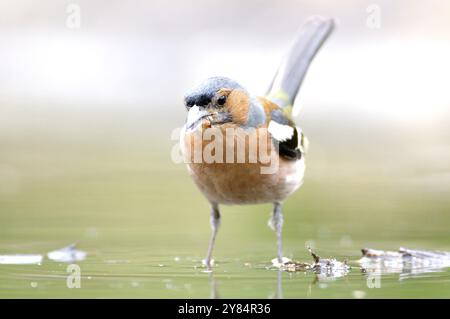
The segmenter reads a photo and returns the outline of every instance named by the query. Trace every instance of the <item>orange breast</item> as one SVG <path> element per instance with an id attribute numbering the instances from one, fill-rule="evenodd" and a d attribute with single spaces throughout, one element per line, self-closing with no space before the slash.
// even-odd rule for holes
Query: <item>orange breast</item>
<path id="1" fill-rule="evenodd" d="M 234 124 L 227 124 L 213 129 L 217 134 L 210 133 L 207 139 L 202 139 L 199 132 L 182 135 L 183 152 L 189 171 L 197 186 L 209 201 L 222 204 L 245 204 L 274 202 L 283 200 L 300 186 L 303 180 L 304 168 L 304 160 L 294 161 L 280 158 L 273 147 L 271 139 L 265 127 L 247 130 L 238 129 Z M 223 136 L 223 144 L 210 144 L 218 136 Z M 257 141 L 256 150 L 256 159 L 254 141 Z"/>

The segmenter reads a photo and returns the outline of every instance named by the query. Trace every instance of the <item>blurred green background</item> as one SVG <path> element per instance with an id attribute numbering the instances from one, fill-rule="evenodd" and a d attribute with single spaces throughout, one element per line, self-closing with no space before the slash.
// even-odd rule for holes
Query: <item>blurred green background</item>
<path id="1" fill-rule="evenodd" d="M 81 28 L 68 29 L 66 6 L 71 2 L 45 1 L 38 5 L 26 0 L 0 3 L 2 34 L 0 48 L 0 255 L 49 252 L 77 241 L 89 256 L 79 264 L 82 272 L 82 289 L 66 288 L 67 264 L 46 260 L 40 265 L 0 265 L 0 297 L 143 297 L 160 298 L 211 297 L 310 298 L 450 297 L 450 272 L 446 270 L 403 278 L 397 274 L 383 276 L 380 289 L 369 289 L 364 275 L 355 262 L 363 247 L 395 250 L 399 247 L 450 251 L 450 136 L 449 97 L 446 86 L 449 80 L 449 4 L 439 1 L 378 1 L 382 21 L 378 30 L 366 24 L 368 2 L 354 1 L 270 1 L 226 2 L 199 1 L 194 4 L 132 1 L 125 5 L 117 1 L 78 1 L 81 12 Z M 212 275 L 204 272 L 200 266 L 206 250 L 210 230 L 208 205 L 189 178 L 184 165 L 172 162 L 171 151 L 177 141 L 171 139 L 172 132 L 184 123 L 185 111 L 181 101 L 184 91 L 204 77 L 220 74 L 234 78 L 256 93 L 263 93 L 294 33 L 306 17 L 316 13 L 336 17 L 338 24 L 335 34 L 323 48 L 309 72 L 298 102 L 303 108 L 297 119 L 311 143 L 304 186 L 285 203 L 285 256 L 310 261 L 305 245 L 312 245 L 320 256 L 348 259 L 354 268 L 346 277 L 316 282 L 314 274 L 288 274 L 266 269 L 275 254 L 275 234 L 266 226 L 271 206 L 223 207 L 223 219 L 215 251 L 217 267 Z"/>

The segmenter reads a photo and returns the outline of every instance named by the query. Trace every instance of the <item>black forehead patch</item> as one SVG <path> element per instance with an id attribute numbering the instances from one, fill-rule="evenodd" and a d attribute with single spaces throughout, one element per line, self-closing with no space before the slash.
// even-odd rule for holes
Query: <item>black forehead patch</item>
<path id="1" fill-rule="evenodd" d="M 186 105 L 189 107 L 191 107 L 195 105 L 200 106 L 204 106 L 208 105 L 211 101 L 213 96 L 213 94 L 204 94 L 200 93 L 202 94 L 198 94 L 187 96 L 186 99 Z"/>

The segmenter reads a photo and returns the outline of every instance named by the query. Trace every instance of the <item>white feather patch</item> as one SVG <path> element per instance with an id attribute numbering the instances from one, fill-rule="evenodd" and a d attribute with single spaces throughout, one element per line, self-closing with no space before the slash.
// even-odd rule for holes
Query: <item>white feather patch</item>
<path id="1" fill-rule="evenodd" d="M 294 128 L 288 125 L 283 125 L 272 120 L 269 122 L 268 129 L 269 133 L 271 134 L 273 138 L 274 138 L 280 142 L 283 142 L 292 138 L 294 134 Z"/>

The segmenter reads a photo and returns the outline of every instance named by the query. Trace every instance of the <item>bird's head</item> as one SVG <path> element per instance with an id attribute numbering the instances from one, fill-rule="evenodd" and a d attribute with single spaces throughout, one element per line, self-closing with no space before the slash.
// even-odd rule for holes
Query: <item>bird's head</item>
<path id="1" fill-rule="evenodd" d="M 211 127 L 228 123 L 232 123 L 236 125 L 245 127 L 248 126 L 255 127 L 264 122 L 265 118 L 264 112 L 262 107 L 257 100 L 250 95 L 240 84 L 230 79 L 223 77 L 213 77 L 206 80 L 199 85 L 190 90 L 185 96 L 184 100 L 188 113 L 186 124 L 186 130 L 195 130 L 201 126 L 206 127 Z"/>

